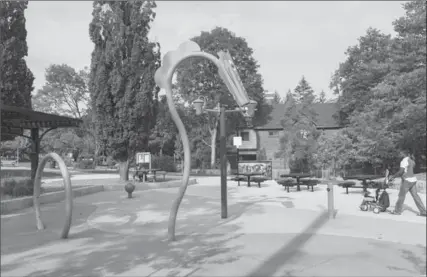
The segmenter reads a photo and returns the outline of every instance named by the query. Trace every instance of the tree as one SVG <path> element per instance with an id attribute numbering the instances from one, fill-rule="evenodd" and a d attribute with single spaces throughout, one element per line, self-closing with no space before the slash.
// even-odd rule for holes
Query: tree
<path id="1" fill-rule="evenodd" d="M 198 36 L 191 39 L 199 45 L 202 51 L 212 54 L 216 56 L 219 51 L 224 51 L 228 50 L 233 58 L 243 84 L 249 96 L 260 104 L 263 104 L 263 81 L 261 76 L 258 72 L 259 65 L 253 56 L 253 50 L 248 45 L 245 39 L 237 36 L 226 28 L 217 27 L 209 32 L 203 32 Z M 233 107 L 235 103 L 222 80 L 220 78 L 216 66 L 206 60 L 195 59 L 185 61 L 178 70 L 177 77 L 177 85 L 183 99 L 188 102 L 195 100 L 197 96 L 202 95 L 206 97 L 207 103 L 207 108 L 213 108 L 219 103 Z M 216 143 L 218 124 L 218 115 L 208 114 L 209 130 L 211 153 L 211 167 L 215 167 L 216 155 Z M 237 115 L 227 115 L 227 123 L 229 130 L 243 120 Z M 262 115 L 262 105 L 258 105 L 258 109 L 254 121 Z"/>
<path id="2" fill-rule="evenodd" d="M 46 70 L 45 76 L 46 80 L 46 84 L 40 89 L 37 92 L 33 99 L 33 103 L 34 109 L 40 111 L 65 115 L 80 119 L 85 115 L 87 107 L 88 107 L 90 98 L 88 86 L 88 69 L 86 68 L 78 72 L 73 68 L 66 64 L 58 65 L 53 64 L 49 66 Z"/>
<path id="3" fill-rule="evenodd" d="M 44 86 L 34 95 L 32 103 L 34 110 L 49 113 L 64 115 L 82 119 L 85 123 L 81 126 L 77 128 L 63 128 L 50 131 L 41 142 L 40 148 L 44 152 L 55 152 L 65 154 L 71 151 L 75 152 L 77 158 L 80 153 L 92 154 L 95 152 L 94 147 L 96 139 L 93 134 L 93 127 L 87 122 L 89 117 L 88 112 L 89 105 L 88 72 L 88 68 L 78 71 L 66 64 L 58 65 L 53 64 L 48 67 L 45 74 L 46 82 Z"/>
<path id="4" fill-rule="evenodd" d="M 283 102 L 283 101 L 280 95 L 276 89 L 274 93 L 273 103 L 278 104 L 282 104 Z"/>
<path id="5" fill-rule="evenodd" d="M 175 137 L 178 132 L 174 122 L 173 121 L 167 105 L 167 100 L 165 96 L 162 96 L 158 104 L 158 109 L 156 113 L 156 123 L 154 127 L 150 136 L 149 147 L 151 153 L 155 153 L 159 152 L 161 157 L 164 153 L 165 147 L 170 146 L 173 148 Z M 166 154 L 172 155 L 173 153 L 170 152 Z"/>
<path id="6" fill-rule="evenodd" d="M 28 54 L 28 48 L 26 40 L 27 34 L 25 23 L 26 23 L 24 12 L 27 9 L 28 1 L 1 1 L 0 4 L 0 64 L 1 68 L 0 75 L 0 82 L 1 100 L 3 104 L 20 107 L 31 108 L 31 94 L 33 87 L 34 76 L 26 64 L 25 58 Z"/>
<path id="7" fill-rule="evenodd" d="M 296 93 L 287 92 L 284 115 L 281 124 L 284 130 L 282 137 L 280 139 L 280 145 L 279 150 L 276 154 L 276 157 L 281 157 L 288 161 L 287 167 L 291 168 L 292 170 L 305 171 L 309 170 L 314 164 L 314 156 L 317 144 L 316 141 L 320 134 L 316 127 L 317 115 L 313 108 L 314 98 L 313 91 L 303 77 L 295 91 Z M 294 95 L 298 96 L 300 100 L 299 103 L 295 100 Z"/>
<path id="8" fill-rule="evenodd" d="M 27 34 L 25 23 L 26 22 L 24 13 L 28 5 L 28 1 L 0 1 L 0 87 L 1 103 L 12 106 L 28 108 L 31 109 L 31 95 L 33 88 L 34 77 L 26 63 L 25 58 L 28 54 L 28 48 L 26 40 Z M 15 136 L 1 134 L 1 140 L 13 140 Z"/>
<path id="9" fill-rule="evenodd" d="M 358 162 L 366 162 L 372 164 L 396 164 L 399 160 L 398 154 L 401 149 L 410 149 L 416 154 L 417 165 L 425 163 L 426 141 L 426 73 L 426 3 L 422 1 L 412 1 L 404 4 L 406 15 L 393 22 L 394 28 L 398 35 L 393 39 L 372 28 L 368 29 L 367 35 L 359 40 L 359 45 L 351 48 L 347 53 L 348 57 L 345 63 L 341 64 L 332 81 L 340 92 L 339 101 L 341 108 L 340 114 L 347 126 L 347 134 L 351 141 L 354 148 L 354 156 Z"/>
<path id="10" fill-rule="evenodd" d="M 348 48 L 346 52 L 347 58 L 345 62 L 340 64 L 339 67 L 333 75 L 331 80 L 330 87 L 336 94 L 339 94 L 340 118 L 342 125 L 349 125 L 349 116 L 355 111 L 360 112 L 364 106 L 370 103 L 372 96 L 370 90 L 380 83 L 390 70 L 386 62 L 390 59 L 390 49 L 391 37 L 382 33 L 377 29 L 369 28 L 365 36 L 359 37 L 359 44 Z"/>
<path id="11" fill-rule="evenodd" d="M 378 133 L 383 133 L 390 141 L 383 150 L 385 158 L 392 158 L 396 159 L 397 149 L 409 149 L 414 152 L 418 166 L 425 163 L 426 141 L 426 81 L 426 6 L 425 1 L 411 1 L 402 5 L 407 14 L 393 22 L 394 28 L 398 35 L 391 43 L 391 57 L 386 63 L 390 70 L 383 80 L 372 89 L 372 102 L 364 108 L 365 117 L 369 115 L 365 123 L 373 126 L 377 122 L 381 125 Z M 381 141 L 379 136 L 377 142 Z M 395 156 L 391 156 L 394 152 Z"/>
<path id="12" fill-rule="evenodd" d="M 90 37 L 95 46 L 92 56 L 90 79 L 89 85 L 96 132 L 98 138 L 109 154 L 118 162 L 121 180 L 128 180 L 129 158 L 133 157 L 136 151 L 142 151 L 147 149 L 150 130 L 155 125 L 155 102 L 158 97 L 158 89 L 155 84 L 154 79 L 155 72 L 160 65 L 160 47 L 158 43 L 150 42 L 147 37 L 156 14 L 153 9 L 157 6 L 154 1 L 135 1 L 129 2 L 95 1 L 93 5 L 93 18 L 89 29 Z"/>
<path id="13" fill-rule="evenodd" d="M 298 103 L 309 102 L 313 102 L 315 98 L 313 89 L 311 87 L 303 75 L 302 78 L 297 86 L 294 90 L 293 95 L 292 93 L 294 100 Z"/>
<path id="14" fill-rule="evenodd" d="M 320 94 L 317 100 L 318 103 L 326 103 L 327 101 L 325 92 L 322 90 L 320 93 Z"/>
<path id="15" fill-rule="evenodd" d="M 316 151 L 313 156 L 314 167 L 323 169 L 332 167 L 337 168 L 341 168 L 351 164 L 353 162 L 358 160 L 358 159 L 355 147 L 353 145 L 352 140 L 349 136 L 346 128 L 340 130 L 335 134 L 331 136 L 321 133 L 317 140 L 317 146 Z"/>

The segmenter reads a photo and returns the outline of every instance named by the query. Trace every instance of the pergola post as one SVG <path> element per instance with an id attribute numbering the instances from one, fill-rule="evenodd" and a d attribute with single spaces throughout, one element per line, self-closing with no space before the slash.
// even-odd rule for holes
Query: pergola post
<path id="1" fill-rule="evenodd" d="M 32 182 L 34 182 L 38 165 L 39 161 L 40 142 L 39 137 L 39 128 L 32 128 L 31 131 L 32 147 L 32 151 L 30 156 L 31 162 L 31 178 Z"/>

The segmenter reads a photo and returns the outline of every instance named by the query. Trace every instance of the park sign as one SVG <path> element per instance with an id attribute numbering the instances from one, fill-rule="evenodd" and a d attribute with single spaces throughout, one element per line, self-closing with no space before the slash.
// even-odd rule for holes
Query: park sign
<path id="1" fill-rule="evenodd" d="M 136 164 L 149 163 L 150 165 L 151 161 L 151 153 L 149 152 L 138 152 L 140 153 L 136 153 Z"/>
<path id="2" fill-rule="evenodd" d="M 233 138 L 233 145 L 237 147 L 238 149 L 242 144 L 242 137 L 238 136 L 234 137 Z"/>

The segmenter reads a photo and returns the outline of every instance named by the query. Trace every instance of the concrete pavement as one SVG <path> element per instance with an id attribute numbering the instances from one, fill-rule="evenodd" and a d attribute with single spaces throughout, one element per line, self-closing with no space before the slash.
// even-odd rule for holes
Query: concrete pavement
<path id="1" fill-rule="evenodd" d="M 268 183 L 262 188 L 236 187 L 231 181 L 229 191 L 229 219 L 220 220 L 219 181 L 212 178 L 199 179 L 200 185 L 191 186 L 180 208 L 177 224 L 177 242 L 170 243 L 166 239 L 167 222 L 171 203 L 175 199 L 176 189 L 166 189 L 136 192 L 134 199 L 126 199 L 124 194 L 116 191 L 104 192 L 75 199 L 75 208 L 69 240 L 59 240 L 63 211 L 62 203 L 43 206 L 41 214 L 48 229 L 39 232 L 35 231 L 35 217 L 30 209 L 14 215 L 2 216 L 1 251 L 1 276 L 231 276 L 333 276 L 415 276 L 425 274 L 426 247 L 426 229 L 425 218 L 414 217 L 409 211 L 399 218 L 387 215 L 359 212 L 357 206 L 345 208 L 335 205 L 338 210 L 336 219 L 328 221 L 324 211 L 326 203 L 325 193 L 321 188 L 316 192 L 302 191 L 288 194 L 275 184 Z M 352 202 L 359 204 L 360 195 L 343 195 L 336 189 L 337 203 Z"/>

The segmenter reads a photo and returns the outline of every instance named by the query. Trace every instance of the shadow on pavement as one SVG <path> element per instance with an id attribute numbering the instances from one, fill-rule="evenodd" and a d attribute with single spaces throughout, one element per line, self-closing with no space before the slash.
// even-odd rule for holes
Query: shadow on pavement
<path id="1" fill-rule="evenodd" d="M 294 257 L 300 253 L 299 249 L 301 249 L 316 233 L 328 220 L 328 214 L 326 210 L 325 212 L 321 213 L 317 219 L 311 223 L 308 227 L 295 237 L 289 242 L 283 246 L 273 255 L 265 261 L 258 267 L 247 275 L 247 277 L 266 276 L 273 276 L 276 272 L 290 261 Z"/>
<path id="2" fill-rule="evenodd" d="M 177 270 L 179 276 L 183 274 L 178 271 L 196 269 L 205 263 L 216 264 L 228 264 L 240 259 L 239 249 L 244 245 L 233 245 L 228 242 L 244 235 L 238 231 L 242 228 L 232 221 L 244 214 L 262 213 L 262 207 L 257 206 L 251 207 L 256 202 L 247 202 L 237 203 L 229 206 L 229 217 L 225 220 L 220 219 L 220 203 L 202 197 L 186 196 L 178 214 L 177 227 L 177 242 L 170 242 L 166 240 L 167 220 L 153 223 L 142 223 L 135 221 L 130 225 L 120 228 L 129 228 L 133 233 L 123 234 L 118 226 L 116 232 L 112 226 L 108 232 L 93 228 L 74 233 L 72 225 L 69 240 L 60 240 L 50 232 L 44 231 L 38 235 L 30 238 L 33 242 L 28 248 L 28 240 L 24 251 L 24 245 L 13 251 L 2 252 L 2 275 L 19 275 L 63 277 L 76 275 L 81 276 L 93 276 L 98 273 L 106 276 L 118 274 L 123 274 L 136 269 L 139 276 L 145 276 L 159 270 Z M 172 199 L 176 196 L 166 193 L 154 192 L 149 194 L 140 194 L 137 199 L 120 201 L 125 205 L 120 207 L 124 213 L 137 210 L 164 211 L 168 213 Z M 103 216 L 108 215 L 110 209 L 106 209 L 98 214 Z M 34 214 L 30 213 L 29 219 L 34 225 Z M 44 213 L 45 217 L 50 217 L 52 211 Z M 18 234 L 14 240 L 23 239 Z M 77 212 L 82 204 L 75 206 Z M 95 211 L 90 217 L 97 216 Z M 194 212 L 187 216 L 186 212 Z M 105 209 L 110 204 L 105 204 Z"/>
<path id="3" fill-rule="evenodd" d="M 426 266 L 427 268 L 426 259 L 426 253 L 427 255 L 426 247 L 422 245 L 417 245 L 418 249 L 419 251 L 420 249 L 421 254 L 419 255 L 412 251 L 410 251 L 406 249 L 401 249 L 402 257 L 408 261 L 413 265 L 416 270 L 420 272 L 420 275 L 426 275 Z"/>
<path id="4" fill-rule="evenodd" d="M 420 212 L 416 210 L 409 206 L 405 204 L 403 206 L 403 211 L 407 210 L 408 211 L 413 212 L 411 213 L 417 214 Z"/>

